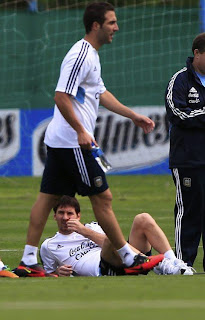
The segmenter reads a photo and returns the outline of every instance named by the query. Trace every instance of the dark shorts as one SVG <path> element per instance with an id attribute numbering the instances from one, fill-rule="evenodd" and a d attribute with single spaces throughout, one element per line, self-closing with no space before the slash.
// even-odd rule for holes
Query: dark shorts
<path id="1" fill-rule="evenodd" d="M 49 194 L 64 195 L 75 196 L 76 193 L 83 196 L 92 195 L 98 194 L 103 192 L 109 188 L 107 183 L 105 174 L 89 150 L 83 150 L 80 148 L 69 149 L 61 148 L 53 148 L 47 147 L 47 156 L 41 184 L 41 192 Z"/>

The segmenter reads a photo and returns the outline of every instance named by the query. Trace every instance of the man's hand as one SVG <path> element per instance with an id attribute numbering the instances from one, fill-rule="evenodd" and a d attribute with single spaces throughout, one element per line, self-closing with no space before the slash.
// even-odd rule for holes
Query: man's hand
<path id="1" fill-rule="evenodd" d="M 103 233 L 100 233 L 93 230 L 83 224 L 77 219 L 70 219 L 66 222 L 67 228 L 67 230 L 71 232 L 75 232 L 79 234 L 80 234 L 86 238 L 87 238 L 99 245 L 101 247 L 102 247 L 104 240 L 106 237 L 107 236 Z"/>
<path id="2" fill-rule="evenodd" d="M 145 134 L 149 133 L 154 130 L 155 125 L 154 121 L 147 117 L 143 115 L 137 114 L 134 115 L 136 116 L 132 118 L 133 123 L 137 126 L 141 127 L 143 130 Z"/>
<path id="3" fill-rule="evenodd" d="M 78 133 L 78 142 L 81 148 L 89 150 L 93 149 L 92 148 L 92 144 L 93 142 L 96 146 L 97 145 L 96 141 L 85 131 L 83 132 Z"/>
<path id="4" fill-rule="evenodd" d="M 56 271 L 56 274 L 59 276 L 70 276 L 72 273 L 72 269 L 71 265 L 64 265 L 59 267 L 58 267 Z"/>
<path id="5" fill-rule="evenodd" d="M 70 219 L 66 222 L 68 231 L 72 232 L 76 232 L 82 235 L 84 235 L 85 230 L 87 229 L 79 220 L 75 219 Z"/>

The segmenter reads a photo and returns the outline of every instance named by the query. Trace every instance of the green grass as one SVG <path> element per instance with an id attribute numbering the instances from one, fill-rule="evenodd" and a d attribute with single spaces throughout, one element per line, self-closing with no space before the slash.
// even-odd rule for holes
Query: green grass
<path id="1" fill-rule="evenodd" d="M 158 320 L 178 318 L 182 316 L 187 319 L 195 317 L 202 319 L 205 307 L 204 301 L 205 297 L 205 275 L 185 276 L 158 276 L 151 272 L 146 276 L 131 277 L 75 278 L 61 278 L 57 279 L 47 278 L 25 278 L 15 279 L 0 278 L 0 313 L 1 319 L 51 319 L 73 317 L 86 319 L 140 319 L 144 317 L 151 317 Z M 171 176 L 108 176 L 109 184 L 113 194 L 113 208 L 126 238 L 128 236 L 133 217 L 139 212 L 149 212 L 155 219 L 167 235 L 172 246 L 174 246 L 174 224 L 173 211 L 175 195 L 175 190 Z M 0 236 L 0 255 L 3 261 L 13 267 L 17 266 L 21 258 L 25 242 L 30 210 L 37 196 L 40 182 L 40 178 L 1 178 L 0 185 L 0 215 L 1 221 Z M 90 204 L 88 198 L 79 198 L 82 210 L 82 222 L 94 220 Z M 51 213 L 41 240 L 54 234 L 57 228 Z M 202 272 L 202 249 L 201 246 L 194 266 L 198 272 Z"/>

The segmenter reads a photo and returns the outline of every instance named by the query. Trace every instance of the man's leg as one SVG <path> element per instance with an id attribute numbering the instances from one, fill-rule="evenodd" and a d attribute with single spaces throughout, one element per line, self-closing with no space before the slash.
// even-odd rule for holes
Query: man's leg
<path id="1" fill-rule="evenodd" d="M 176 186 L 176 197 L 175 210 L 175 238 L 176 254 L 177 258 L 182 259 L 187 263 L 192 266 L 194 262 L 196 257 L 201 235 L 201 231 L 202 217 L 204 209 L 203 173 L 200 169 L 182 168 L 176 168 L 172 170 L 173 176 L 174 181 Z"/>
<path id="2" fill-rule="evenodd" d="M 131 229 L 129 237 L 129 242 L 133 247 L 138 248 L 141 252 L 146 253 L 150 251 L 152 247 L 157 251 L 164 254 L 166 252 L 170 250 L 172 250 L 167 238 L 164 233 L 151 216 L 147 213 L 142 213 L 135 216 Z"/>
<path id="3" fill-rule="evenodd" d="M 129 237 L 129 242 L 131 246 L 138 249 L 145 254 L 150 251 L 152 247 L 160 253 L 166 259 L 157 260 L 161 256 L 154 256 L 150 257 L 149 263 L 140 265 L 138 270 L 138 267 L 128 269 L 124 268 L 124 274 L 137 274 L 147 272 L 152 269 L 156 266 L 154 269 L 155 273 L 168 275 L 169 274 L 176 274 L 193 275 L 194 272 L 192 268 L 187 266 L 182 260 L 177 259 L 173 251 L 165 234 L 157 224 L 153 218 L 147 213 L 138 214 L 134 219 Z M 109 240 L 106 240 L 103 246 L 101 255 L 102 259 L 101 264 L 104 274 L 106 274 L 106 272 L 111 275 L 113 274 L 119 275 L 123 274 L 122 271 L 121 262 L 117 253 L 114 249 Z M 110 267 L 108 263 L 109 263 L 115 268 Z M 158 265 L 159 261 L 161 263 Z"/>
<path id="4" fill-rule="evenodd" d="M 60 196 L 48 194 L 40 192 L 35 203 L 34 204 L 31 210 L 30 219 L 27 235 L 27 244 L 34 246 L 38 246 L 39 242 L 49 215 L 52 209 L 56 204 L 59 200 Z"/>
<path id="5" fill-rule="evenodd" d="M 55 205 L 59 197 L 54 195 L 42 193 L 40 192 L 38 196 L 36 201 L 31 210 L 30 219 L 27 235 L 27 239 L 22 260 L 26 265 L 32 265 L 37 263 L 37 248 L 42 234 L 50 212 Z"/>
<path id="6" fill-rule="evenodd" d="M 30 220 L 27 235 L 27 241 L 24 250 L 23 256 L 20 264 L 17 268 L 12 271 L 20 277 L 45 277 L 45 271 L 39 264 L 38 266 L 37 257 L 38 245 L 46 223 L 51 210 L 56 204 L 60 196 L 53 195 L 40 192 L 35 203 L 32 208 L 30 216 Z"/>
<path id="7" fill-rule="evenodd" d="M 126 242 L 123 235 L 117 220 L 114 213 L 112 209 L 112 195 L 109 189 L 107 189 L 107 190 L 99 194 L 95 195 L 89 197 L 92 204 L 93 210 L 97 220 L 104 231 L 116 249 L 120 249 L 122 247 L 126 244 Z"/>
<path id="8" fill-rule="evenodd" d="M 122 267 L 123 265 L 122 260 L 119 255 L 115 248 L 114 248 L 112 244 L 108 238 L 107 237 L 104 241 L 101 254 L 101 258 L 107 262 L 111 265 L 115 267 Z"/>
<path id="9" fill-rule="evenodd" d="M 112 195 L 109 189 L 103 192 L 96 195 L 89 196 L 93 209 L 96 218 L 102 228 L 108 237 L 111 242 L 118 252 L 124 264 L 128 266 L 133 265 L 135 256 L 140 252 L 135 249 L 131 249 L 127 242 L 126 242 L 119 225 L 114 213 L 112 209 Z"/>
<path id="10" fill-rule="evenodd" d="M 35 203 L 32 208 L 30 216 L 30 220 L 27 235 L 27 241 L 24 250 L 23 256 L 21 262 L 17 268 L 12 271 L 20 277 L 45 277 L 45 270 L 39 265 L 37 261 L 37 257 L 38 245 L 46 223 L 51 210 L 56 204 L 60 196 L 53 195 L 40 192 Z"/>
<path id="11" fill-rule="evenodd" d="M 157 224 L 155 220 L 147 213 L 142 213 L 135 216 L 131 229 L 129 237 L 129 243 L 133 250 L 134 250 L 138 253 L 143 253 L 145 254 L 150 251 L 152 247 L 160 253 L 165 254 L 170 251 L 173 252 L 169 254 L 169 257 L 174 259 L 176 258 L 172 249 L 166 236 L 162 230 Z M 108 239 L 104 242 L 102 250 L 102 257 L 111 264 L 115 266 L 121 266 L 122 262 L 119 255 Z"/>
<path id="12" fill-rule="evenodd" d="M 136 275 L 141 273 L 146 274 L 163 260 L 164 256 L 163 254 L 156 256 L 150 257 L 145 261 L 145 257 L 139 252 L 138 248 L 134 247 L 129 244 L 132 249 L 138 253 L 137 257 L 138 263 L 132 268 L 128 268 L 124 267 L 122 260 L 116 250 L 113 246 L 107 237 L 104 241 L 101 254 L 101 271 L 102 275 Z M 143 248 L 148 251 L 150 251 L 151 247 L 145 236 L 143 238 L 139 236 L 138 240 Z M 136 224 L 138 220 L 135 218 L 132 228 L 131 235 L 136 235 L 136 239 L 137 237 L 136 233 L 138 230 Z M 146 219 L 146 214 L 140 215 L 140 217 L 144 215 Z M 148 214 L 147 218 L 151 218 Z M 168 249 L 171 247 L 167 247 Z M 172 250 L 173 256 L 174 254 Z"/>
<path id="13" fill-rule="evenodd" d="M 176 274 L 193 275 L 194 270 L 181 260 L 176 258 L 173 250 L 172 250 L 168 240 L 166 236 L 162 230 L 157 224 L 153 218 L 147 213 L 138 214 L 134 219 L 129 237 L 129 241 L 131 245 L 136 247 L 145 254 L 150 251 L 152 247 L 160 253 L 164 255 L 165 259 L 154 269 L 155 273 L 168 275 L 169 274 Z"/>

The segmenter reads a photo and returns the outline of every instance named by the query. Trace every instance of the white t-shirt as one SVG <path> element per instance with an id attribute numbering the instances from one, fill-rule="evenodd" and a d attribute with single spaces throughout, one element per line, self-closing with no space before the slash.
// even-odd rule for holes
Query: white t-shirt
<path id="1" fill-rule="evenodd" d="M 93 137 L 94 130 L 98 113 L 100 95 L 106 90 L 101 75 L 101 67 L 98 52 L 93 48 L 91 44 L 83 39 L 81 39 L 69 50 L 62 63 L 60 72 L 60 76 L 57 84 L 56 91 L 65 92 L 69 94 L 72 101 L 73 108 L 78 118 L 88 133 Z M 72 128 L 64 118 L 56 105 L 55 105 L 53 118 L 47 128 L 44 141 L 46 145 L 56 148 L 72 148 L 79 147 L 76 131 Z"/>
<path id="2" fill-rule="evenodd" d="M 99 276 L 99 265 L 100 261 L 101 249 L 96 243 L 85 237 L 75 232 L 68 235 L 64 235 L 58 232 L 57 232 L 55 236 L 51 238 L 46 239 L 42 244 L 40 250 L 40 254 L 43 265 L 47 273 L 54 272 L 58 266 L 65 265 L 71 265 L 73 270 L 77 275 L 84 276 Z M 104 234 L 104 232 L 97 222 L 92 222 L 89 224 L 84 225 L 89 228 L 98 233 Z"/>

